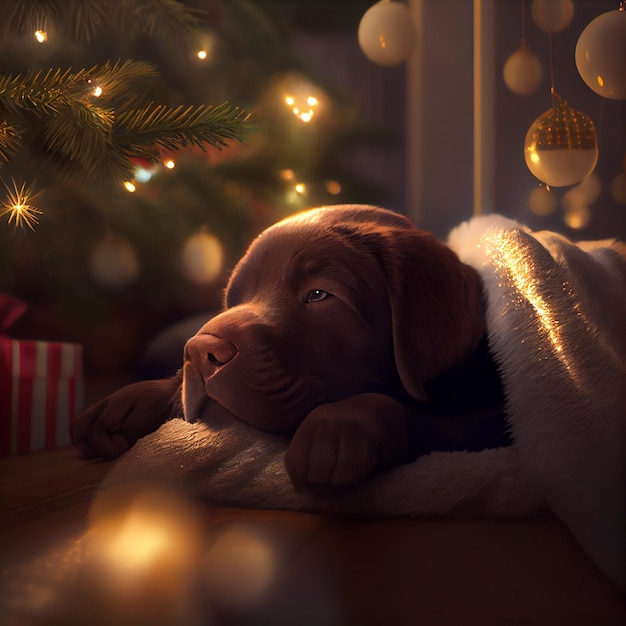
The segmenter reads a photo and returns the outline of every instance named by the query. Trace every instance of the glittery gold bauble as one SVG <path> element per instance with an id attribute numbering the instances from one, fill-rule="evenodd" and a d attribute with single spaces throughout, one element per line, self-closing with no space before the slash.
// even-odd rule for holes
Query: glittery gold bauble
<path id="1" fill-rule="evenodd" d="M 529 128 L 525 141 L 525 160 L 530 171 L 541 181 L 553 187 L 569 186 L 581 181 L 593 170 L 597 162 L 598 154 L 596 135 L 594 124 L 588 116 L 568 106 L 566 102 L 553 92 L 553 107 L 538 117 Z"/>

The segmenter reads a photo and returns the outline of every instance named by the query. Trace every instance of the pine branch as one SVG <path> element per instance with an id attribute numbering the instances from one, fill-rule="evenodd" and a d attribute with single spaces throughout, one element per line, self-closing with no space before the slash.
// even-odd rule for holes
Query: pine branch
<path id="1" fill-rule="evenodd" d="M 0 161 L 7 163 L 9 162 L 12 155 L 17 151 L 21 144 L 19 134 L 15 128 L 15 127 L 3 120 L 0 124 Z"/>
<path id="2" fill-rule="evenodd" d="M 136 97 L 128 94 L 128 89 L 130 84 L 140 79 L 156 78 L 160 75 L 155 65 L 133 60 L 119 60 L 114 63 L 108 62 L 102 66 L 92 68 L 89 72 L 90 85 L 100 87 L 102 91 L 101 96 L 98 96 L 98 100 L 104 102 L 111 100 L 117 96 L 123 94 L 125 99 L 135 98 Z"/>
<path id="3" fill-rule="evenodd" d="M 0 112 L 4 111 L 6 114 L 19 116 L 21 111 L 29 111 L 39 116 L 58 114 L 61 108 L 70 107 L 81 102 L 86 103 L 96 97 L 93 90 L 96 86 L 100 87 L 105 101 L 124 92 L 132 81 L 141 78 L 159 76 L 156 68 L 150 64 L 134 61 L 119 61 L 113 64 L 107 63 L 102 66 L 95 66 L 89 69 L 82 69 L 74 73 L 70 70 L 51 69 L 47 71 L 29 72 L 23 75 L 0 76 Z"/>
<path id="4" fill-rule="evenodd" d="M 219 147 L 227 145 L 228 140 L 242 140 L 249 129 L 249 115 L 243 110 L 226 103 L 218 106 L 205 106 L 187 107 L 181 106 L 174 108 L 157 105 L 152 105 L 143 109 L 122 113 L 116 118 L 113 132 L 115 141 L 118 145 L 125 146 L 128 154 L 134 156 L 145 155 L 145 150 L 155 146 L 167 150 L 177 150 L 182 147 L 197 146 L 204 149 L 206 143 Z"/>
<path id="5" fill-rule="evenodd" d="M 174 0 L 78 0 L 0 0 L 0 20 L 2 32 L 23 35 L 54 25 L 57 29 L 76 40 L 89 41 L 95 33 L 100 32 L 107 26 L 116 31 L 127 29 L 130 34 L 149 35 L 157 37 L 169 44 L 180 46 L 192 45 L 197 36 L 199 25 L 194 13 L 199 13 L 188 8 L 181 2 Z"/>
<path id="6" fill-rule="evenodd" d="M 167 45 L 179 45 L 183 43 L 192 44 L 196 43 L 199 32 L 199 22 L 193 13 L 201 13 L 197 10 L 194 11 L 182 3 L 175 0 L 122 0 L 117 2 L 118 11 L 114 21 L 123 31 L 133 35 L 149 35 L 162 41 Z"/>
<path id="7" fill-rule="evenodd" d="M 107 64 L 77 71 L 56 69 L 0 78 L 0 115 L 4 113 L 4 125 L 0 125 L 0 164 L 8 163 L 21 143 L 16 127 L 36 129 L 34 135 L 43 155 L 63 178 L 100 183 L 127 180 L 132 177 L 131 157 L 142 157 L 154 161 L 159 160 L 159 149 L 174 151 L 189 146 L 224 146 L 230 140 L 242 140 L 249 128 L 247 113 L 226 103 L 218 106 L 169 107 L 152 103 L 144 104 L 143 99 L 133 95 L 123 98 L 136 79 L 159 76 L 153 65 L 130 60 Z"/>
<path id="8" fill-rule="evenodd" d="M 96 107 L 86 106 L 79 101 L 72 105 L 65 107 L 47 121 L 43 135 L 45 147 L 52 153 L 57 153 L 85 164 L 91 161 L 98 161 L 100 155 L 108 150 L 111 143 L 111 133 L 113 126 L 114 115 L 112 111 Z"/>
<path id="9" fill-rule="evenodd" d="M 0 5 L 3 27 L 3 31 L 19 35 L 31 33 L 37 30 L 45 30 L 52 25 L 74 38 L 88 40 L 108 22 L 107 14 L 110 9 L 107 5 L 99 0 L 22 0 L 18 2 L 14 0 L 2 0 Z"/>

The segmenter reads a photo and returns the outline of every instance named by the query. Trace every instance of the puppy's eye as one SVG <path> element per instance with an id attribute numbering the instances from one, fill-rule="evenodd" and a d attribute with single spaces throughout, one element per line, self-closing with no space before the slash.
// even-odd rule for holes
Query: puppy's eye
<path id="1" fill-rule="evenodd" d="M 310 290 L 306 296 L 306 302 L 309 303 L 314 302 L 318 302 L 325 299 L 330 294 L 323 290 L 318 289 Z"/>

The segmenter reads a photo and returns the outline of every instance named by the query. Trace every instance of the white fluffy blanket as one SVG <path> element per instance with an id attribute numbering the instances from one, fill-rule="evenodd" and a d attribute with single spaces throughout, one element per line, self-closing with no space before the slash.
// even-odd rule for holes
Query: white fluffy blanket
<path id="1" fill-rule="evenodd" d="M 174 481 L 201 496 L 227 505 L 391 516 L 414 515 L 520 517 L 549 506 L 565 523 L 587 553 L 610 579 L 623 587 L 626 526 L 626 418 L 626 258 L 623 245 L 609 241 L 574 244 L 556 233 L 532 233 L 521 225 L 498 216 L 485 216 L 465 222 L 451 233 L 449 242 L 463 260 L 477 269 L 483 277 L 488 304 L 487 317 L 490 346 L 500 365 L 507 397 L 509 422 L 515 443 L 510 447 L 479 452 L 432 453 L 412 463 L 393 469 L 335 498 L 303 496 L 292 489 L 282 461 L 288 442 L 216 413 L 202 424 L 173 420 L 141 440 L 115 464 L 106 484 L 135 479 Z"/>

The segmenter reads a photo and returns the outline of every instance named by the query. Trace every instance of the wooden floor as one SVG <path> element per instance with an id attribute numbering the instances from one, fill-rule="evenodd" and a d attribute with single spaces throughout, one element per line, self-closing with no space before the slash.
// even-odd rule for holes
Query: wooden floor
<path id="1" fill-rule="evenodd" d="M 170 518 L 169 535 L 153 535 L 146 525 L 122 552 L 123 569 L 93 568 L 94 559 L 104 554 L 102 546 L 94 548 L 94 505 L 103 507 L 96 488 L 110 465 L 82 460 L 72 448 L 0 459 L 2 509 L 1 530 L 0 624 L 162 624 L 170 626 L 193 626 L 201 624 L 334 625 L 474 625 L 507 624 L 608 626 L 626 623 L 625 600 L 591 565 L 564 527 L 556 519 L 545 518 L 510 522 L 482 520 L 389 520 L 342 518 L 290 512 L 231 509 L 201 504 L 162 500 Z M 101 536 L 110 538 L 108 549 L 119 545 L 125 530 L 118 526 Z M 167 555 L 167 542 L 171 539 L 176 550 Z"/>

